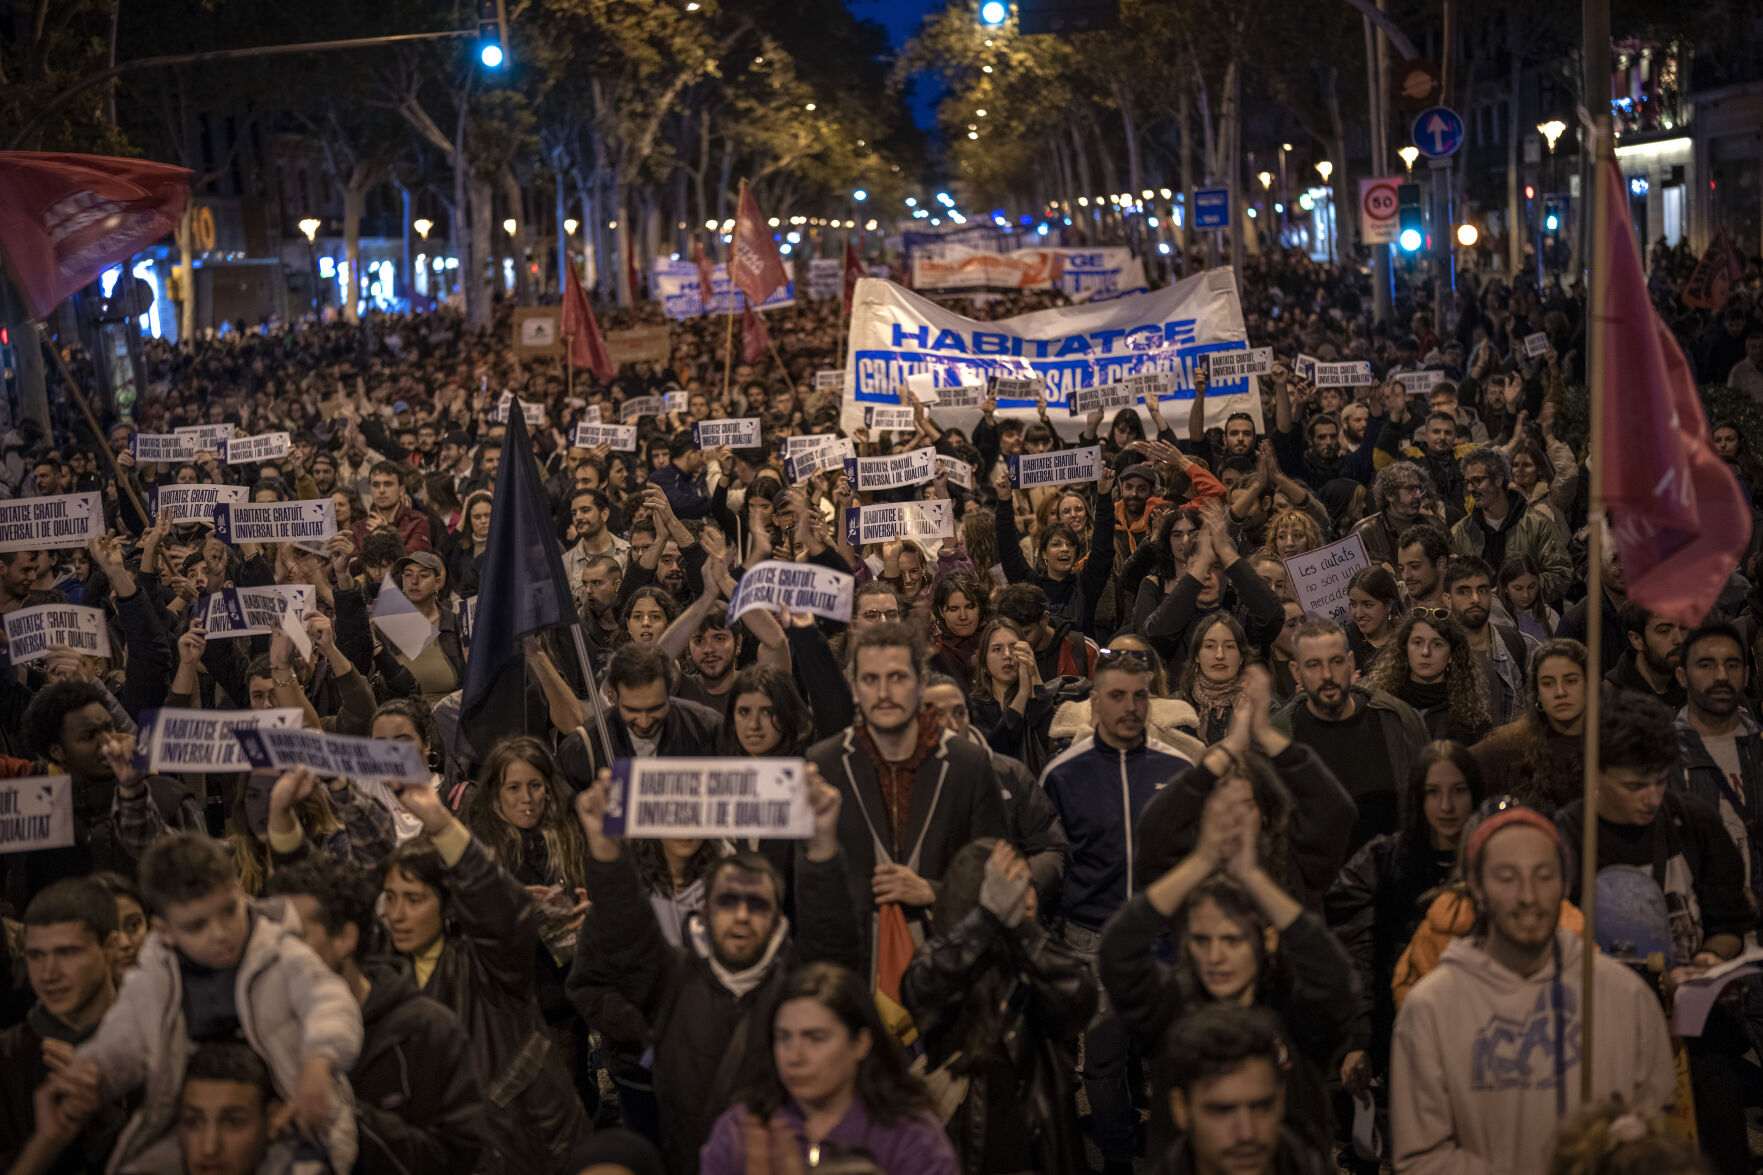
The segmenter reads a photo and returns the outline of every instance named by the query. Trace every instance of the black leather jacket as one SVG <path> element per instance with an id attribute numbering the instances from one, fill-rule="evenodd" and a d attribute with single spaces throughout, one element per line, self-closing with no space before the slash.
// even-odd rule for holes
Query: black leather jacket
<path id="1" fill-rule="evenodd" d="M 950 930 L 921 944 L 902 980 L 902 996 L 926 1045 L 928 1063 L 935 1069 L 957 1052 L 966 1052 L 961 1069 L 971 1068 L 969 1091 L 948 1127 L 966 1175 L 982 1173 L 990 1141 L 1027 1129 L 1032 1137 L 1036 1171 L 1081 1171 L 1086 1167 L 1071 1085 L 1077 1038 L 1094 1015 L 1098 993 L 1085 961 L 1048 935 L 1036 921 L 1026 919 L 1012 930 L 983 907 L 977 906 Z M 987 1056 L 971 1056 L 969 996 L 993 978 L 1002 981 L 993 986 L 1006 1010 Z M 989 1122 L 988 1104 L 1010 1103 L 1020 1115 L 997 1123 Z M 1011 1083 L 1004 1091 L 990 1088 L 998 1080 Z"/>

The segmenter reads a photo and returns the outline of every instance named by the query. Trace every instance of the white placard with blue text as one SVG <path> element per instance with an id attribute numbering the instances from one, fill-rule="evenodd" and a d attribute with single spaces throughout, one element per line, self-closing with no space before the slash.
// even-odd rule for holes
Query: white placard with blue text
<path id="1" fill-rule="evenodd" d="M 0 854 L 71 846 L 74 842 L 74 824 L 71 775 L 14 778 L 0 781 Z"/>
<path id="2" fill-rule="evenodd" d="M 806 839 L 814 832 L 804 760 L 780 758 L 622 758 L 614 761 L 604 823 L 607 834 L 633 839 L 665 837 L 686 838 L 719 838 Z"/>
<path id="3" fill-rule="evenodd" d="M 852 547 L 883 543 L 898 539 L 922 540 L 952 538 L 954 534 L 954 517 L 951 503 L 946 498 L 922 501 L 894 503 L 847 508 L 844 519 L 847 539 Z"/>
<path id="4" fill-rule="evenodd" d="M 845 458 L 845 468 L 853 489 L 860 492 L 908 487 L 929 482 L 935 477 L 935 448 L 925 447 L 902 454 L 874 457 Z"/>
<path id="5" fill-rule="evenodd" d="M 258 769 L 282 769 L 305 766 L 322 776 L 367 780 L 427 782 L 433 775 L 415 743 L 322 733 L 308 730 L 261 727 L 233 731 L 250 765 Z"/>
<path id="6" fill-rule="evenodd" d="M 85 546 L 91 538 L 103 534 L 105 528 L 100 496 L 96 491 L 76 494 L 16 499 L 0 502 L 0 552 L 59 549 Z"/>
<path id="7" fill-rule="evenodd" d="M 239 729 L 298 728 L 304 713 L 297 707 L 281 707 L 264 710 L 206 710 L 166 707 L 144 716 L 144 752 L 139 752 L 145 771 L 177 773 L 242 772 L 252 768 L 233 732 Z"/>
<path id="8" fill-rule="evenodd" d="M 1055 450 L 1039 454 L 1017 454 L 1004 457 L 1013 489 L 1025 489 L 1040 486 L 1053 486 L 1096 481 L 1100 479 L 1104 463 L 1099 445 L 1082 448 Z"/>
<path id="9" fill-rule="evenodd" d="M 256 463 L 285 457 L 293 450 L 290 434 L 284 430 L 247 437 L 221 438 L 219 454 L 226 465 Z"/>
<path id="10" fill-rule="evenodd" d="M 212 523 L 216 506 L 222 503 L 237 505 L 247 502 L 247 487 L 209 484 L 180 484 L 159 486 L 154 492 L 151 507 L 155 514 L 164 509 L 171 509 L 173 522 L 180 523 L 191 522 Z"/>
<path id="11" fill-rule="evenodd" d="M 322 542 L 337 533 L 334 501 L 329 497 L 288 502 L 220 504 L 214 510 L 215 537 L 225 543 L 258 542 Z"/>
<path id="12" fill-rule="evenodd" d="M 19 609 L 3 615 L 7 641 L 6 656 L 10 664 L 18 665 L 45 657 L 52 646 L 66 646 L 86 656 L 109 657 L 111 652 L 108 626 L 102 609 L 64 604 L 48 604 Z"/>
<path id="13" fill-rule="evenodd" d="M 728 607 L 728 618 L 731 623 L 750 610 L 761 608 L 808 612 L 833 621 L 850 622 L 855 581 L 852 575 L 815 564 L 768 560 L 747 569 L 737 585 Z"/>
<path id="14" fill-rule="evenodd" d="M 755 417 L 699 421 L 692 424 L 693 445 L 701 449 L 712 449 L 725 445 L 731 448 L 750 448 L 760 444 L 760 419 Z"/>

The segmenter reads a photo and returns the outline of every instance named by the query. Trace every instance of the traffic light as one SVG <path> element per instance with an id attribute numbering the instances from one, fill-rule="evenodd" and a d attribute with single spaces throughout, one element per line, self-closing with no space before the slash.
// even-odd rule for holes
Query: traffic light
<path id="1" fill-rule="evenodd" d="M 1524 196 L 1527 201 L 1533 200 L 1535 196 L 1535 189 L 1534 185 L 1527 184 L 1524 188 Z"/>
<path id="2" fill-rule="evenodd" d="M 1403 183 L 1398 186 L 1398 244 L 1403 251 L 1412 253 L 1420 249 L 1424 241 L 1424 223 L 1421 205 L 1419 184 Z"/>
<path id="3" fill-rule="evenodd" d="M 1548 233 L 1556 233 L 1562 230 L 1566 219 L 1568 201 L 1566 196 L 1552 195 L 1545 198 L 1543 222 L 1544 231 Z"/>
<path id="4" fill-rule="evenodd" d="M 505 0 L 478 0 L 477 6 L 478 22 L 478 52 L 480 61 L 486 68 L 495 69 L 501 68 L 506 62 L 505 37 L 506 25 Z"/>

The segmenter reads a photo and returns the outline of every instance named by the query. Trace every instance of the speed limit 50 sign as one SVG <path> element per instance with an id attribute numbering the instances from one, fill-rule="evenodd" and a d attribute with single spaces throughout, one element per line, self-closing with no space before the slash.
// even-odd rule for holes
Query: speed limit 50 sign
<path id="1" fill-rule="evenodd" d="M 1362 222 L 1362 242 L 1368 244 L 1388 244 L 1396 241 L 1398 220 L 1398 188 L 1401 182 L 1398 177 L 1364 179 L 1360 180 L 1360 207 Z"/>

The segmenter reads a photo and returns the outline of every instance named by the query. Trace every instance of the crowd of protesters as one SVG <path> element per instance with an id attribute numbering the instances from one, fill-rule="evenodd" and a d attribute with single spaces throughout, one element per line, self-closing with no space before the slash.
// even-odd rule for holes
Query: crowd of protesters
<path id="1" fill-rule="evenodd" d="M 507 322 L 474 334 L 452 313 L 234 330 L 176 348 L 149 343 L 146 394 L 100 441 L 73 414 L 5 436 L 0 478 L 12 498 L 100 491 L 109 533 L 82 548 L 0 551 L 0 613 L 62 601 L 104 610 L 111 657 L 60 647 L 0 675 L 0 773 L 71 777 L 73 845 L 2 855 L 0 1166 L 12 1172 L 350 1172 L 991 1175 L 1037 1172 L 1754 1172 L 1763 988 L 1729 984 L 1698 1034 L 1674 1036 L 1666 1021 L 1680 989 L 1754 945 L 1763 869 L 1763 732 L 1754 664 L 1763 588 L 1752 556 L 1695 629 L 1627 601 L 1620 557 L 1605 543 L 1601 628 L 1588 626 L 1583 293 L 1489 279 L 1445 308 L 1404 287 L 1393 323 L 1373 327 L 1360 271 L 1263 253 L 1239 281 L 1249 340 L 1276 353 L 1257 406 L 1207 428 L 1205 372 L 1193 401 L 1065 420 L 914 407 L 915 432 L 849 434 L 863 456 L 933 447 L 973 474 L 872 496 L 834 469 L 791 484 L 779 442 L 840 431 L 840 393 L 814 384 L 844 353 L 837 300 L 768 313 L 775 355 L 729 361 L 721 319 L 673 323 L 670 362 L 625 364 L 611 384 L 514 351 Z M 566 631 L 537 634 L 520 651 L 537 713 L 488 746 L 459 717 L 477 589 L 496 520 L 505 390 L 544 410 L 531 438 L 594 683 Z M 805 761 L 814 831 L 804 840 L 628 839 L 609 830 L 610 756 L 788 757 Z M 413 744 L 433 777 L 392 785 L 292 771 L 148 772 L 137 736 L 164 706 L 217 711 L 293 709 L 308 728 Z M 1599 866 L 1652 884 L 1665 941 L 1652 953 L 1599 941 L 1591 1102 L 1583 1102 L 1582 754 L 1589 691 L 1601 689 Z M 333 500 L 339 532 L 321 547 L 237 542 L 148 506 L 158 486 L 244 483 L 252 501 Z M 1702 379 L 1763 397 L 1763 334 L 1752 280 L 1714 315 L 1683 311 L 1663 257 L 1654 286 Z M 855 576 L 849 623 L 767 609 L 727 618 L 743 572 L 766 559 L 808 562 Z M 216 451 L 173 466 L 130 457 L 130 435 L 217 423 L 292 434 L 286 458 L 229 466 Z M 213 592 L 307 584 L 306 639 L 208 634 Z M 1342 622 L 1305 615 L 1285 562 L 1355 533 L 1367 550 Z M 955 535 L 852 549 L 840 520 L 853 504 L 948 498 Z M 1005 457 L 1098 444 L 1106 463 L 1098 481 L 1015 491 Z M 638 420 L 634 450 L 571 446 L 583 410 L 670 391 L 684 400 Z M 387 584 L 433 625 L 414 653 L 371 620 Z M 757 416 L 761 445 L 700 450 L 691 423 Z M 1314 387 L 1298 357 L 1368 360 L 1369 386 Z M 1750 492 L 1756 470 L 1739 422 L 1715 419 L 1717 441 Z M 1031 294 L 956 307 L 992 319 L 1061 299 Z M 910 959 L 881 950 L 878 927 L 905 925 Z"/>

